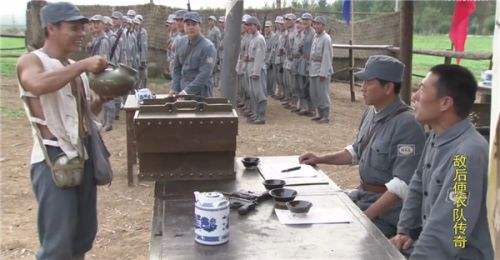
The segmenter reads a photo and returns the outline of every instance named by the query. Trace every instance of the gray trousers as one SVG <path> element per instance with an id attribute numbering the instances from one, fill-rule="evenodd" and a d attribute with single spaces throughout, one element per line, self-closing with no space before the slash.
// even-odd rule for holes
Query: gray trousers
<path id="1" fill-rule="evenodd" d="M 106 102 L 103 107 L 104 111 L 104 119 L 105 125 L 113 125 L 115 118 L 116 114 L 117 116 L 116 108 L 116 104 L 115 100 L 111 100 L 107 102 Z"/>
<path id="2" fill-rule="evenodd" d="M 330 77 L 326 77 L 322 82 L 319 76 L 310 77 L 310 95 L 312 103 L 315 109 L 318 109 L 320 116 L 325 118 L 329 118 L 330 108 L 331 105 L 329 83 L 330 85 Z"/>
<path id="3" fill-rule="evenodd" d="M 300 110 L 312 110 L 313 108 L 312 102 L 310 96 L 310 84 L 309 77 L 301 75 L 298 77 L 299 88 Z"/>
<path id="4" fill-rule="evenodd" d="M 276 93 L 276 65 L 274 64 L 270 64 L 271 68 L 267 69 L 266 76 L 267 74 L 266 91 L 266 95 L 275 95 Z"/>
<path id="5" fill-rule="evenodd" d="M 252 111 L 256 117 L 257 120 L 265 120 L 266 111 L 267 105 L 267 99 L 265 91 L 266 89 L 266 72 L 262 68 L 260 77 L 257 79 L 253 79 L 248 76 L 248 83 L 250 90 L 250 98 L 252 106 Z"/>
<path id="6" fill-rule="evenodd" d="M 243 84 L 244 79 L 244 75 L 242 74 L 238 74 L 237 77 L 237 94 L 240 102 L 244 102 L 245 100 L 245 90 Z"/>
<path id="7" fill-rule="evenodd" d="M 399 219 L 399 215 L 402 206 L 400 202 L 399 204 L 392 209 L 386 213 L 372 220 L 372 221 L 384 234 L 388 238 L 393 237 L 397 232 L 397 223 Z M 366 191 L 359 188 L 347 194 L 351 199 L 363 212 L 367 209 L 377 200 L 381 197 L 382 193 L 375 193 Z"/>
<path id="8" fill-rule="evenodd" d="M 291 83 L 292 85 L 291 77 L 291 70 L 287 69 L 284 69 L 283 85 L 283 89 L 285 97 L 290 100 L 292 96 L 291 91 L 292 88 Z"/>
<path id="9" fill-rule="evenodd" d="M 56 186 L 52 178 L 51 171 L 45 161 L 33 164 L 31 167 L 31 178 L 33 190 L 38 204 L 38 216 L 37 218 L 39 239 L 41 246 L 36 256 L 37 259 L 66 260 L 74 257 L 83 255 L 91 249 L 97 230 L 96 197 L 96 186 L 93 177 L 93 167 L 92 160 L 90 159 L 85 162 L 83 179 L 81 185 L 71 188 L 60 188 Z M 54 158 L 63 151 L 57 147 L 47 146 L 49 157 Z M 88 141 L 86 141 L 86 147 L 88 147 Z"/>
<path id="10" fill-rule="evenodd" d="M 277 92 L 283 94 L 283 72 L 279 72 L 283 70 L 283 68 L 282 64 L 273 64 L 274 71 L 273 69 L 275 79 Z"/>

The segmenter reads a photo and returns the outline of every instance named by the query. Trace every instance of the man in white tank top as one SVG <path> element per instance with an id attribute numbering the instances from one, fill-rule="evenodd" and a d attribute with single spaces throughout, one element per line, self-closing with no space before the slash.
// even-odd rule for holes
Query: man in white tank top
<path id="1" fill-rule="evenodd" d="M 108 98 L 98 98 L 92 101 L 85 72 L 97 73 L 105 69 L 107 62 L 105 58 L 96 56 L 75 62 L 68 59 L 69 55 L 79 50 L 84 36 L 84 23 L 89 22 L 73 4 L 60 2 L 47 4 L 41 11 L 41 20 L 46 36 L 43 48 L 24 55 L 18 59 L 17 72 L 21 94 L 30 120 L 33 124 L 34 133 L 39 132 L 41 136 L 41 146 L 35 135 L 31 161 L 31 178 L 34 192 L 39 206 L 38 213 L 38 230 L 41 246 L 36 259 L 83 259 L 86 252 L 91 249 L 97 230 L 96 201 L 96 187 L 93 175 L 92 155 L 88 146 L 88 133 L 80 107 L 87 105 L 95 115 Z M 51 160 L 64 153 L 69 159 L 77 157 L 86 159 L 81 185 L 69 188 L 60 188 L 54 184 L 51 170 L 45 159 L 42 144 Z"/>

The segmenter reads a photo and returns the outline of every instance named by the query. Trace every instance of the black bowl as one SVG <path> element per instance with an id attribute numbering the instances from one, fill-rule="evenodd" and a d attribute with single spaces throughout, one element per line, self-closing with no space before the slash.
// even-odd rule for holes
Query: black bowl
<path id="1" fill-rule="evenodd" d="M 257 166 L 259 163 L 260 159 L 256 157 L 246 157 L 242 159 L 242 162 L 245 167 L 248 168 Z"/>
<path id="2" fill-rule="evenodd" d="M 286 202 L 286 205 L 289 210 L 294 213 L 306 213 L 309 211 L 313 204 L 311 202 L 302 200 L 295 200 L 297 201 L 292 201 Z"/>
<path id="3" fill-rule="evenodd" d="M 286 184 L 284 180 L 276 179 L 269 179 L 264 181 L 263 180 L 263 184 L 267 190 L 271 190 L 277 188 L 284 188 L 282 187 Z"/>
<path id="4" fill-rule="evenodd" d="M 293 201 L 294 199 L 297 195 L 297 191 L 293 190 L 294 189 L 280 188 L 276 188 L 271 190 L 270 189 L 269 193 L 274 199 L 277 202 L 286 202 Z"/>

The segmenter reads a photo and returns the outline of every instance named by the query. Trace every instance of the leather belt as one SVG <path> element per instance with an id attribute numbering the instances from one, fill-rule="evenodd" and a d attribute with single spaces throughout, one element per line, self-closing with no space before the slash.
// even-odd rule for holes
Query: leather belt
<path id="1" fill-rule="evenodd" d="M 322 59 L 310 59 L 314 62 L 322 62 Z"/>
<path id="2" fill-rule="evenodd" d="M 361 180 L 360 183 L 360 187 L 364 190 L 369 192 L 380 193 L 384 193 L 387 191 L 387 187 L 384 185 L 374 184 L 370 184 L 366 183 Z"/>

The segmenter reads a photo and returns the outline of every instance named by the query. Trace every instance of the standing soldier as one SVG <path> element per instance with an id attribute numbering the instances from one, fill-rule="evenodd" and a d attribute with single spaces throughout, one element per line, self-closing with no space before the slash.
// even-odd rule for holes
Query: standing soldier
<path id="1" fill-rule="evenodd" d="M 303 27 L 300 50 L 300 54 L 298 70 L 299 96 L 300 110 L 298 115 L 312 116 L 314 115 L 314 111 L 309 92 L 310 85 L 309 76 L 310 55 L 313 38 L 315 33 L 312 27 L 312 15 L 308 13 L 304 13 L 301 18 Z"/>
<path id="2" fill-rule="evenodd" d="M 267 98 L 265 92 L 266 86 L 266 73 L 264 67 L 265 61 L 266 43 L 264 37 L 259 31 L 260 27 L 260 23 L 256 17 L 249 17 L 245 22 L 250 37 L 247 54 L 245 58 L 247 64 L 247 68 L 246 72 L 249 84 L 250 98 L 253 110 L 253 115 L 255 116 L 249 118 L 249 122 L 255 124 L 265 124 L 266 117 L 265 119 L 267 104 Z"/>
<path id="3" fill-rule="evenodd" d="M 212 43 L 202 35 L 200 27 L 201 19 L 197 12 L 187 12 L 184 17 L 186 36 L 184 36 L 186 44 L 180 45 L 176 51 L 174 70 L 174 89 L 181 89 L 180 94 L 190 94 L 199 95 L 205 97 L 212 97 L 212 86 L 211 77 L 215 63 L 216 56 L 216 52 Z"/>
<path id="4" fill-rule="evenodd" d="M 174 14 L 170 14 L 165 21 L 165 26 L 167 33 L 168 39 L 166 47 L 166 59 L 167 65 L 164 70 L 164 75 L 169 75 L 171 76 L 172 71 L 172 67 L 171 65 L 174 59 L 173 51 L 171 50 L 173 38 L 177 31 L 177 29 L 175 25 L 174 26 L 175 21 L 175 19 L 174 21 L 175 16 Z"/>
<path id="5" fill-rule="evenodd" d="M 118 11 L 114 11 L 111 17 L 113 24 L 112 30 L 116 38 L 112 36 L 110 43 L 111 46 L 110 61 L 116 64 L 121 63 L 126 64 L 124 52 L 125 48 L 124 44 L 125 34 L 125 30 L 123 22 L 123 14 Z"/>
<path id="6" fill-rule="evenodd" d="M 132 32 L 135 41 L 133 45 L 134 45 L 133 58 L 132 67 L 138 71 L 139 71 L 140 63 L 140 62 L 139 41 L 138 40 L 140 29 L 140 20 L 136 18 L 132 18 Z M 136 88 L 140 87 L 136 84 Z"/>
<path id="7" fill-rule="evenodd" d="M 275 49 L 274 68 L 275 66 L 275 76 L 277 87 L 277 92 L 276 99 L 284 99 L 284 95 L 283 84 L 284 86 L 283 77 L 283 63 L 285 58 L 285 43 L 286 37 L 285 33 L 284 20 L 282 16 L 276 16 L 275 23 L 277 28 L 275 34 L 276 32 L 277 37 Z"/>
<path id="8" fill-rule="evenodd" d="M 216 66 L 218 71 L 219 71 L 219 78 L 222 65 L 223 55 L 223 41 L 225 34 L 224 29 L 225 31 L 225 16 L 220 16 L 218 20 L 218 26 L 221 32 L 221 38 L 220 43 L 218 47 L 217 60 Z M 220 82 L 220 79 L 217 81 Z"/>
<path id="9" fill-rule="evenodd" d="M 271 21 L 266 21 L 264 29 L 264 35 L 266 43 L 266 54 L 265 58 L 266 72 L 266 94 L 269 96 L 275 96 L 275 73 L 273 73 L 274 67 L 273 69 L 273 64 L 275 49 L 274 44 L 275 46 L 275 41 L 276 35 L 273 31 L 272 26 L 273 26 Z"/>
<path id="10" fill-rule="evenodd" d="M 301 21 L 301 18 L 297 18 L 295 22 L 296 32 L 293 42 L 292 47 L 292 57 L 293 59 L 291 69 L 291 80 L 293 83 L 291 84 L 292 88 L 292 101 L 290 105 L 292 106 L 291 112 L 297 113 L 300 111 L 299 104 L 299 98 L 300 86 L 299 84 L 300 76 L 298 72 L 299 66 L 301 62 L 301 57 L 302 57 L 301 53 L 303 36 L 303 29 Z"/>
<path id="11" fill-rule="evenodd" d="M 180 85 L 174 85 L 173 83 L 177 80 L 174 72 L 174 68 L 176 53 L 177 48 L 181 48 L 184 45 L 188 43 L 185 37 L 185 30 L 184 15 L 188 12 L 185 10 L 178 10 L 174 13 L 175 17 L 174 19 L 175 21 L 176 33 L 173 35 L 170 50 L 172 52 L 173 58 L 171 64 L 170 64 L 172 80 L 170 91 L 171 94 L 176 94 L 181 92 Z"/>
<path id="12" fill-rule="evenodd" d="M 131 19 L 134 19 L 136 15 L 136 11 L 131 9 L 130 8 L 127 12 L 127 17 Z"/>
<path id="13" fill-rule="evenodd" d="M 116 35 L 114 33 L 112 29 L 113 25 L 113 20 L 108 16 L 103 16 L 103 20 L 105 27 L 105 33 L 109 40 L 110 44 L 111 45 L 114 41 L 116 39 Z"/>
<path id="14" fill-rule="evenodd" d="M 207 35 L 207 39 L 209 39 L 213 44 L 216 49 L 216 52 L 219 53 L 219 47 L 221 43 L 222 38 L 220 29 L 216 26 L 217 18 L 214 16 L 210 16 L 208 20 L 209 29 L 208 30 Z M 216 61 L 216 65 L 214 68 L 213 77 L 214 85 L 218 87 L 218 80 L 219 70 Z"/>
<path id="15" fill-rule="evenodd" d="M 136 18 L 140 22 L 137 29 L 138 30 L 137 35 L 137 39 L 139 59 L 139 77 L 140 81 L 139 84 L 139 88 L 147 88 L 147 81 L 148 47 L 148 35 L 146 30 L 143 25 L 143 19 L 142 15 L 137 15 Z"/>
<path id="16" fill-rule="evenodd" d="M 293 42 L 296 36 L 296 31 L 294 21 L 296 20 L 296 16 L 291 13 L 285 15 L 285 21 L 286 33 L 284 49 L 285 51 L 285 59 L 283 64 L 284 72 L 284 86 L 283 86 L 285 97 L 282 103 L 283 106 L 288 109 L 292 108 L 291 104 L 292 100 L 292 87 L 293 89 L 292 73 L 293 57 L 292 52 Z"/>
<path id="17" fill-rule="evenodd" d="M 313 22 L 314 28 L 316 33 L 314 37 L 311 49 L 309 74 L 310 78 L 310 95 L 313 105 L 317 112 L 316 116 L 311 120 L 328 124 L 330 120 L 330 108 L 331 104 L 330 97 L 330 89 L 329 87 L 331 75 L 333 74 L 332 59 L 332 45 L 330 36 L 324 31 L 327 23 L 325 18 L 321 16 L 317 16 Z"/>
<path id="18" fill-rule="evenodd" d="M 103 22 L 104 18 L 102 15 L 95 15 L 90 18 L 91 26 L 91 30 L 93 34 L 93 40 L 88 51 L 89 55 L 92 56 L 98 55 L 106 59 L 109 59 L 111 49 L 109 39 L 106 35 L 105 31 L 105 27 Z M 109 131 L 113 129 L 113 125 L 116 115 L 116 106 L 114 100 L 110 100 L 105 103 L 103 107 L 103 114 L 99 116 L 101 122 L 103 126 L 102 131 Z"/>
<path id="19" fill-rule="evenodd" d="M 240 50 L 238 59 L 236 67 L 236 72 L 238 76 L 238 90 L 240 102 L 238 105 L 242 110 L 245 116 L 251 116 L 251 105 L 249 101 L 249 94 L 247 86 L 249 81 L 245 78 L 246 64 L 245 58 L 247 54 L 248 49 L 249 35 L 247 31 L 246 21 L 250 16 L 246 14 L 242 18 L 242 30 L 241 35 L 242 33 L 240 44 Z"/>

